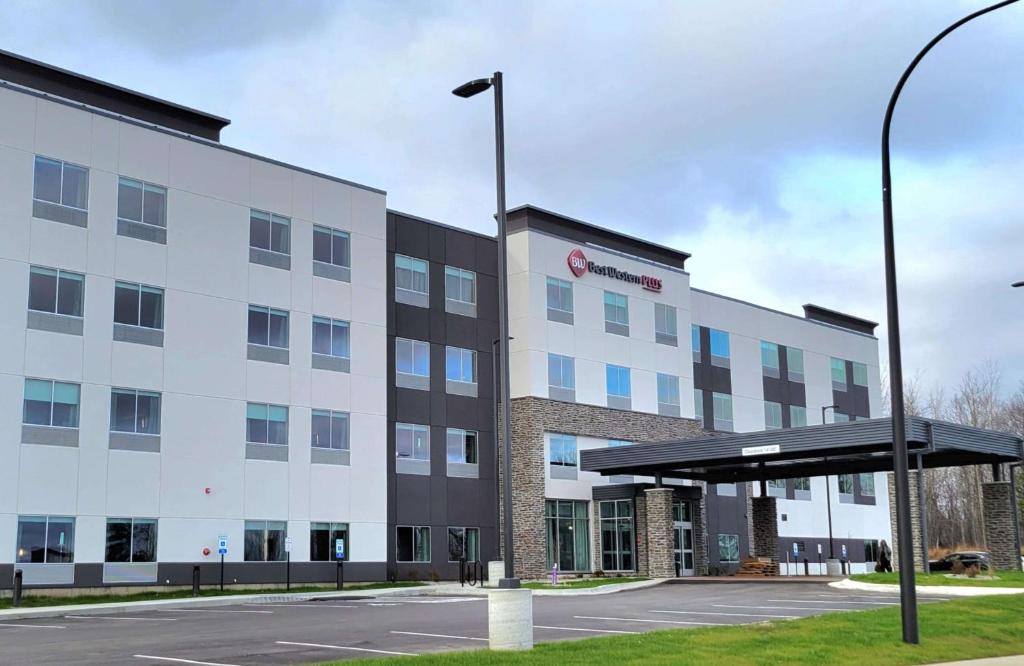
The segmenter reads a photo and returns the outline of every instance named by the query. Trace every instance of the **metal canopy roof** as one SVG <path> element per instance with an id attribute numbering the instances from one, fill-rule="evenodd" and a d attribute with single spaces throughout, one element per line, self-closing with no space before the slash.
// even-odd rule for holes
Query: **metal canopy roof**
<path id="1" fill-rule="evenodd" d="M 580 451 L 580 469 L 606 475 L 661 475 L 666 478 L 698 479 L 713 483 L 737 482 L 892 470 L 892 421 L 888 418 L 737 434 L 712 433 L 701 438 Z M 906 423 L 908 447 L 911 456 L 921 455 L 924 468 L 1012 462 L 1024 459 L 1024 441 L 1010 434 L 917 417 L 908 417 Z"/>

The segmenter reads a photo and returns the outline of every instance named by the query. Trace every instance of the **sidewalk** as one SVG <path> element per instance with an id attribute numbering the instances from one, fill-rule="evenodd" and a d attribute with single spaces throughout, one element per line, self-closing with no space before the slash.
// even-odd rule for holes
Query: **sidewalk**
<path id="1" fill-rule="evenodd" d="M 923 594 L 956 597 L 968 597 L 994 595 L 1024 594 L 1024 588 L 983 587 L 951 586 L 916 586 L 917 594 Z M 832 587 L 848 590 L 855 590 L 899 594 L 899 585 L 860 582 L 846 579 L 828 584 Z"/>
<path id="2" fill-rule="evenodd" d="M 1024 655 L 1010 656 L 951 662 L 943 662 L 940 664 L 933 664 L 929 666 L 1015 666 L 1024 665 Z"/>

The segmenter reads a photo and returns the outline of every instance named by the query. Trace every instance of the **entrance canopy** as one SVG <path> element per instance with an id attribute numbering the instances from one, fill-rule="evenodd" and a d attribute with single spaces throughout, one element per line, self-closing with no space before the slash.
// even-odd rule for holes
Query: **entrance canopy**
<path id="1" fill-rule="evenodd" d="M 726 483 L 893 470 L 892 421 L 886 418 L 814 426 L 743 433 L 713 433 L 701 438 L 580 451 L 580 469 L 605 475 L 637 475 L 667 478 L 704 480 L 710 483 Z M 920 456 L 924 468 L 1015 462 L 1024 459 L 1024 440 L 1010 434 L 917 417 L 907 417 L 906 422 L 908 449 L 911 459 Z"/>

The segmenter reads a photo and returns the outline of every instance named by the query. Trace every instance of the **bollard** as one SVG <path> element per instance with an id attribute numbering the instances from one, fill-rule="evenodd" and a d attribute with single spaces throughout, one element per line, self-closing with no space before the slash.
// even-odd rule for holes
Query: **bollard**
<path id="1" fill-rule="evenodd" d="M 17 568 L 14 573 L 14 577 L 12 603 L 12 607 L 19 607 L 21 602 L 23 583 L 23 570 Z"/>
<path id="2" fill-rule="evenodd" d="M 804 574 L 805 576 L 809 576 L 809 562 L 807 558 L 805 558 L 803 562 L 804 564 Z"/>
<path id="3" fill-rule="evenodd" d="M 465 557 L 460 557 L 459 562 L 459 576 L 460 586 L 464 587 L 466 583 L 466 561 Z"/>
<path id="4" fill-rule="evenodd" d="M 342 590 L 344 585 L 344 581 L 343 560 L 337 560 L 337 590 Z M 389 579 L 391 578 L 391 574 L 389 572 Z"/>
<path id="5" fill-rule="evenodd" d="M 200 565 L 194 565 L 193 569 L 192 580 L 192 596 L 197 598 L 200 594 Z"/>

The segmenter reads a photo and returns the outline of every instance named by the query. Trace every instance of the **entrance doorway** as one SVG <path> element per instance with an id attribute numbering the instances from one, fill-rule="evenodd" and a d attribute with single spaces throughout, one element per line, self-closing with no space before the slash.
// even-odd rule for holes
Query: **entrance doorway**
<path id="1" fill-rule="evenodd" d="M 694 572 L 694 553 L 692 517 L 690 503 L 686 501 L 678 501 L 673 503 L 674 541 L 674 549 L 675 567 L 677 576 L 692 576 Z"/>

